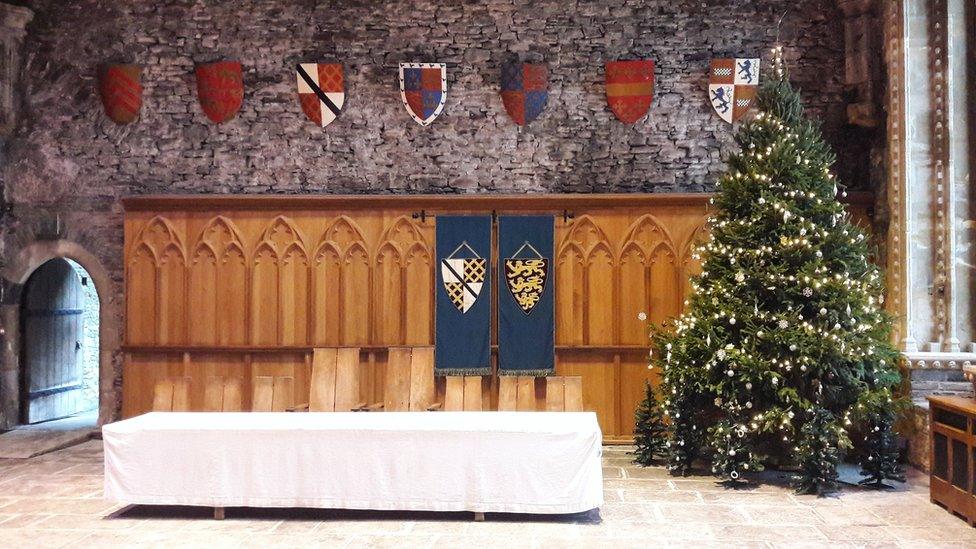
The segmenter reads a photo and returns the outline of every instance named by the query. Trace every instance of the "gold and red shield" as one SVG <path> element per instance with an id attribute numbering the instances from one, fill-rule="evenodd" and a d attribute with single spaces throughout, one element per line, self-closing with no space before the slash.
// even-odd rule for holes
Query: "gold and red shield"
<path id="1" fill-rule="evenodd" d="M 234 118 L 242 105 L 243 97 L 243 89 L 242 68 L 240 62 L 232 61 L 219 62 L 197 65 L 195 69 L 198 95 L 201 106 L 206 116 L 215 123 L 220 123 L 228 121 Z"/>
<path id="2" fill-rule="evenodd" d="M 112 64 L 101 68 L 99 76 L 99 91 L 106 114 L 110 119 L 119 124 L 129 124 L 138 118 L 142 102 L 141 66 L 132 64 Z"/>
<path id="3" fill-rule="evenodd" d="M 654 60 L 623 60 L 607 62 L 605 66 L 606 93 L 609 106 L 620 121 L 629 124 L 633 124 L 646 114 L 652 102 L 654 85 Z"/>

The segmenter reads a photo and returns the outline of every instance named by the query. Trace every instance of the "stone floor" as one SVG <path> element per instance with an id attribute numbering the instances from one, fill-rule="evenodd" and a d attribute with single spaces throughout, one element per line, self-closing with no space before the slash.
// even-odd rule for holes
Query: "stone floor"
<path id="1" fill-rule="evenodd" d="M 604 547 L 616 549 L 654 546 L 717 547 L 976 547 L 976 530 L 928 501 L 926 476 L 912 470 L 908 486 L 884 493 L 850 487 L 836 497 L 793 496 L 782 475 L 771 474 L 766 482 L 749 489 L 727 490 L 708 477 L 673 478 L 660 468 L 643 469 L 631 465 L 624 447 L 606 447 L 604 462 L 605 505 L 601 508 L 602 522 L 586 516 L 564 518 L 489 516 L 485 523 L 472 522 L 469 514 L 368 513 L 313 510 L 229 510 L 225 522 L 212 521 L 207 510 L 184 508 L 119 507 L 101 499 L 102 461 L 101 441 L 93 441 L 26 460 L 0 460 L 0 547 L 74 547 L 134 545 L 229 546 L 312 545 L 332 547 Z"/>

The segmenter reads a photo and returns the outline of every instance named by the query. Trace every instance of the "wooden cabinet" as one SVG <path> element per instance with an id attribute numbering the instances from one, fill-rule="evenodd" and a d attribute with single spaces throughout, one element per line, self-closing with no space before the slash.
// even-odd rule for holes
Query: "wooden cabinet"
<path id="1" fill-rule="evenodd" d="M 966 520 L 972 525 L 976 527 L 976 472 L 973 467 L 976 462 L 976 399 L 944 396 L 930 396 L 931 454 L 930 499 L 934 502 Z"/>

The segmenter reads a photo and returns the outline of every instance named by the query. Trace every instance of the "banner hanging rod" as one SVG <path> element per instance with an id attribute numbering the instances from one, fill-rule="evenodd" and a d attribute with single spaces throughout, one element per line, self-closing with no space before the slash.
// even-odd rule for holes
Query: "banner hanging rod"
<path id="1" fill-rule="evenodd" d="M 537 213 L 552 213 L 559 214 L 562 218 L 564 223 L 568 223 L 570 220 L 575 219 L 575 212 L 565 209 L 561 210 L 541 210 Z M 425 209 L 418 211 L 412 212 L 411 217 L 414 219 L 418 219 L 424 224 L 428 218 L 434 218 L 438 215 L 430 212 Z M 493 223 L 497 223 L 499 212 L 496 210 L 491 210 L 491 214 Z M 522 211 L 516 211 L 520 214 L 527 215 Z M 503 211 L 502 214 L 507 213 Z"/>

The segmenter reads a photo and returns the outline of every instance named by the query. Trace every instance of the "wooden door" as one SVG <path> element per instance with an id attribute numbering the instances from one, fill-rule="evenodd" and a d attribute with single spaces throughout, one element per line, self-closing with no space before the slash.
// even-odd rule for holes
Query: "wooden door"
<path id="1" fill-rule="evenodd" d="M 23 419 L 24 423 L 34 423 L 71 416 L 84 410 L 81 343 L 83 331 L 84 295 L 80 278 L 69 263 L 62 259 L 54 259 L 39 267 L 29 280 L 24 290 L 23 315 Z"/>

